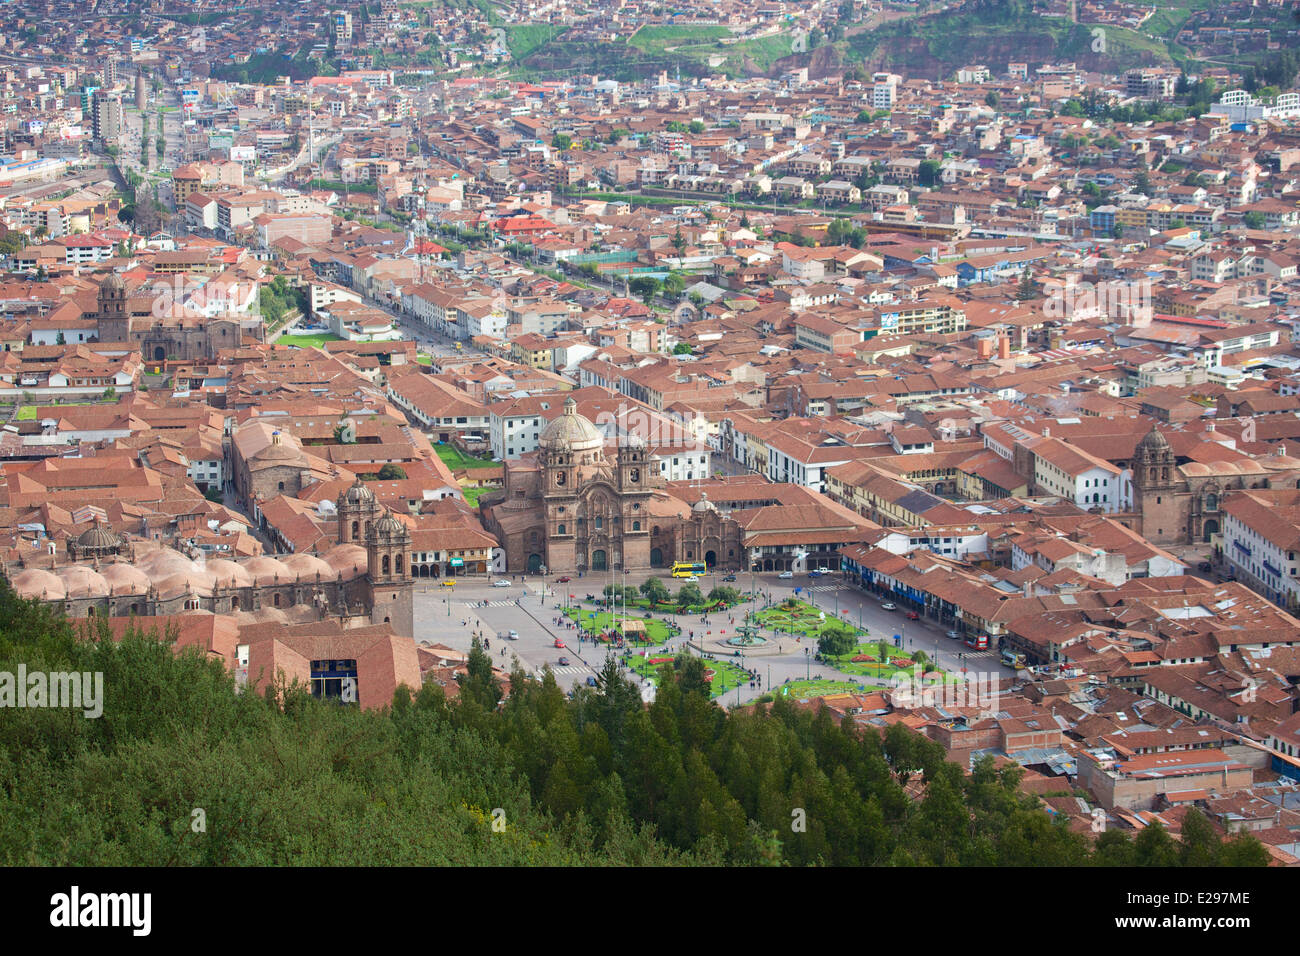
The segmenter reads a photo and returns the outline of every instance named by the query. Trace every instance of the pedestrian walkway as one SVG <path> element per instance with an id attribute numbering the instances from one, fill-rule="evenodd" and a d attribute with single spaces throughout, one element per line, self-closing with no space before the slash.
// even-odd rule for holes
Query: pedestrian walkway
<path id="1" fill-rule="evenodd" d="M 568 665 L 562 666 L 552 665 L 551 669 L 554 674 L 558 676 L 565 675 L 573 675 L 593 673 L 591 669 L 583 665 Z M 543 669 L 539 668 L 537 673 L 540 678 L 543 674 Z"/>
<path id="2" fill-rule="evenodd" d="M 505 600 L 487 601 L 486 607 L 502 607 L 515 606 L 518 604 L 517 600 L 511 599 Z M 477 607 L 481 608 L 485 605 L 480 601 L 465 601 L 463 606 L 472 608 Z"/>

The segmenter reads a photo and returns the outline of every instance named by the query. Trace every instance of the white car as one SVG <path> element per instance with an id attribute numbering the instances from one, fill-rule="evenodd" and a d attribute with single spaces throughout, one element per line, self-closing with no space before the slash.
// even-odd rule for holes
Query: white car
<path id="1" fill-rule="evenodd" d="M 514 641 L 519 639 L 519 633 L 515 630 L 509 630 L 506 635 L 506 639 Z"/>
<path id="2" fill-rule="evenodd" d="M 795 576 L 792 571 L 787 570 L 782 572 L 778 575 L 779 579 L 791 579 Z"/>
<path id="3" fill-rule="evenodd" d="M 510 587 L 512 583 L 508 580 L 502 579 L 493 582 L 492 587 L 500 588 L 503 587 Z"/>

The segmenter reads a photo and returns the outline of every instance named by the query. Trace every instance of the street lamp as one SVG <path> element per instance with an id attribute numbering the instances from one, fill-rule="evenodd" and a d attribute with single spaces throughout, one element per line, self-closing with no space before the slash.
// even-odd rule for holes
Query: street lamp
<path id="1" fill-rule="evenodd" d="M 810 649 L 806 647 L 804 648 L 806 665 L 806 679 L 810 681 Z"/>

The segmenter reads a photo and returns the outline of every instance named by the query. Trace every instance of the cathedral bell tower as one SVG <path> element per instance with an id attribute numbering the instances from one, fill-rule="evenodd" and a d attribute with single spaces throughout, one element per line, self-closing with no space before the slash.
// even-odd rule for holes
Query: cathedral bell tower
<path id="1" fill-rule="evenodd" d="M 404 524 L 387 511 L 369 526 L 365 541 L 368 565 L 368 585 L 367 602 L 371 609 L 371 622 L 377 624 L 388 624 L 398 636 L 413 637 L 413 589 L 410 564 L 411 534 Z"/>
<path id="2" fill-rule="evenodd" d="M 127 291 L 123 278 L 116 273 L 112 273 L 101 283 L 98 293 L 97 337 L 100 342 L 130 342 L 132 327 L 131 317 L 127 307 Z"/>

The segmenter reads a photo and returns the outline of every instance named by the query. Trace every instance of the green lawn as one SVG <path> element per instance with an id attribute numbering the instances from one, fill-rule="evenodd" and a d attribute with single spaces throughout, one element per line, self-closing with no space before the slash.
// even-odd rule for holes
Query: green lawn
<path id="1" fill-rule="evenodd" d="M 734 691 L 738 684 L 748 685 L 751 677 L 737 665 L 727 660 L 705 660 L 706 675 L 712 671 L 711 696 L 715 698 L 720 697 L 729 691 Z M 667 655 L 651 653 L 632 655 L 629 662 L 629 669 L 640 676 L 658 683 L 660 669 L 664 663 L 670 663 L 673 655 Z"/>
<path id="2" fill-rule="evenodd" d="M 33 405 L 25 405 L 20 407 L 15 420 L 22 421 L 34 421 L 37 417 L 37 407 Z"/>
<path id="3" fill-rule="evenodd" d="M 421 365 L 428 366 L 432 366 L 432 356 L 426 355 L 417 355 L 417 363 Z"/>
<path id="4" fill-rule="evenodd" d="M 452 445 L 439 443 L 434 445 L 435 450 L 442 461 L 454 470 L 493 465 L 499 463 L 489 458 L 481 458 L 469 455 Z"/>
<path id="5" fill-rule="evenodd" d="M 463 497 L 467 503 L 474 507 L 478 507 L 478 501 L 481 496 L 501 489 L 486 487 L 468 487 L 461 489 Z"/>
<path id="6" fill-rule="evenodd" d="M 853 653 L 841 656 L 825 658 L 826 662 L 842 673 L 857 676 L 888 680 L 899 674 L 910 676 L 914 665 L 897 666 L 891 662 L 902 659 L 911 662 L 911 655 L 888 644 L 888 662 L 882 662 L 878 659 L 880 655 L 880 646 L 878 642 L 860 643 Z M 942 680 L 947 683 L 959 682 L 957 677 L 946 673 Z M 854 662 L 853 657 L 864 655 L 878 660 Z M 932 664 L 927 664 L 927 673 L 931 672 Z"/>
<path id="7" fill-rule="evenodd" d="M 709 43 L 732 35 L 732 31 L 725 26 L 688 24 L 690 25 L 667 25 L 643 26 L 629 41 L 629 45 L 648 54 L 657 55 L 663 54 L 667 48 L 688 45 Z"/>
<path id="8" fill-rule="evenodd" d="M 291 334 L 281 335 L 275 343 L 299 347 L 309 347 L 322 348 L 326 342 L 341 341 L 340 337 L 329 333 L 320 333 L 307 335 Z"/>
<path id="9" fill-rule="evenodd" d="M 772 690 L 776 693 L 781 694 L 793 700 L 805 700 L 817 697 L 839 694 L 859 692 L 870 689 L 856 682 L 842 681 L 834 681 L 822 678 L 812 680 L 796 681 L 780 685 Z"/>
<path id="10" fill-rule="evenodd" d="M 637 617 L 620 613 L 618 616 L 619 620 L 630 619 L 644 621 L 646 629 L 646 640 L 629 639 L 627 643 L 633 646 L 658 646 L 664 644 L 674 635 L 668 624 L 662 620 Z M 613 625 L 614 615 L 609 612 L 593 612 L 580 607 L 570 607 L 564 614 L 588 629 L 594 628 L 600 631 L 609 631 Z M 590 617 L 594 613 L 596 617 Z"/>
<path id="11" fill-rule="evenodd" d="M 794 607 L 786 607 L 783 603 L 758 611 L 758 619 L 761 625 L 767 628 L 787 633 L 798 634 L 811 638 L 816 637 L 823 625 L 828 621 L 835 619 L 834 614 L 827 611 L 824 621 L 821 616 L 824 609 L 814 607 L 806 602 L 798 601 Z M 855 627 L 854 630 L 860 634 L 867 632 Z M 841 618 L 845 623 L 849 623 L 846 619 Z"/>

